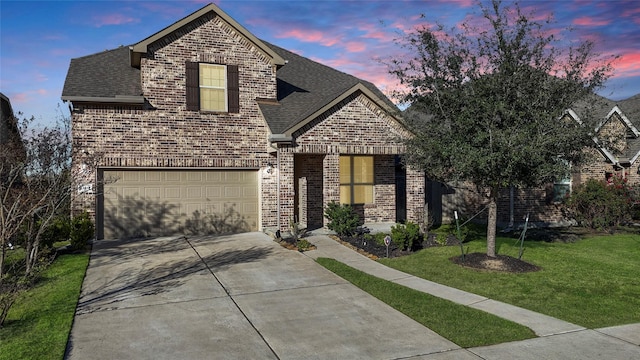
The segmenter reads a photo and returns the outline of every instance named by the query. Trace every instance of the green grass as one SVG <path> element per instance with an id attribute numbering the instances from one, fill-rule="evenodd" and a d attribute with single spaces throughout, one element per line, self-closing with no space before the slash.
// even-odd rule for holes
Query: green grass
<path id="1" fill-rule="evenodd" d="M 596 328 L 640 322 L 640 234 L 618 234 L 614 235 L 587 237 L 575 243 L 549 243 L 534 241 L 526 241 L 523 260 L 542 267 L 542 271 L 523 274 L 514 274 L 478 271 L 460 267 L 452 263 L 448 258 L 461 255 L 459 247 L 442 247 L 425 249 L 410 256 L 380 260 L 384 265 L 433 281 L 545 314 L 589 328 Z M 514 238 L 497 238 L 497 253 L 517 257 L 519 251 Z M 474 240 L 464 245 L 471 252 L 486 252 L 486 241 Z"/>
<path id="2" fill-rule="evenodd" d="M 318 263 L 382 301 L 446 338 L 462 347 L 470 347 L 488 345 L 531 338 L 536 336 L 530 329 L 523 326 L 478 310 L 461 305 L 409 288 L 372 276 L 332 259 L 318 258 Z"/>
<path id="3" fill-rule="evenodd" d="M 89 259 L 89 254 L 76 254 L 72 255 L 62 255 L 56 259 L 52 265 L 44 271 L 36 286 L 20 296 L 10 310 L 3 328 L 0 328 L 0 359 L 62 359 L 64 353 L 83 279 Z"/>

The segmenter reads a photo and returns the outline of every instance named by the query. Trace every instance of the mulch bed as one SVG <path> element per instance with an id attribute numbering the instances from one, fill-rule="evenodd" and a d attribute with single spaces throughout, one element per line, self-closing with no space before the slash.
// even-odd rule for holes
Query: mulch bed
<path id="1" fill-rule="evenodd" d="M 495 271 L 515 273 L 522 273 L 539 271 L 542 268 L 513 257 L 504 255 L 496 255 L 496 257 L 490 257 L 484 253 L 472 253 L 470 254 L 466 254 L 463 261 L 462 255 L 450 258 L 451 261 L 461 266 L 481 270 Z"/>

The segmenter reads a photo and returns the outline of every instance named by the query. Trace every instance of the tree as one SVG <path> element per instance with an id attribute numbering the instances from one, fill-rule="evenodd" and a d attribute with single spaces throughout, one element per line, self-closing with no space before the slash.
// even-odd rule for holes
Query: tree
<path id="1" fill-rule="evenodd" d="M 411 56 L 392 59 L 389 63 L 390 70 L 408 90 L 399 95 L 401 100 L 410 105 L 405 120 L 415 136 L 405 141 L 407 148 L 405 162 L 424 171 L 429 178 L 443 182 L 466 181 L 474 184 L 479 192 L 486 197 L 488 205 L 487 254 L 494 258 L 497 215 L 497 198 L 500 190 L 509 186 L 534 187 L 568 175 L 567 163 L 578 164 L 585 160 L 585 147 L 595 145 L 591 133 L 595 119 L 584 118 L 580 124 L 563 117 L 564 112 L 578 101 L 585 101 L 611 74 L 613 58 L 603 58 L 594 52 L 594 44 L 589 41 L 566 45 L 550 29 L 551 20 L 540 22 L 524 14 L 518 5 L 507 7 L 497 0 L 479 5 L 487 28 L 476 28 L 468 22 L 447 32 L 442 26 L 419 28 L 400 40 Z"/>
<path id="2" fill-rule="evenodd" d="M 56 216 L 69 214 L 71 142 L 70 142 L 69 119 L 64 117 L 53 126 L 28 130 L 34 119 L 23 119 L 20 123 L 20 136 L 5 144 L 0 161 L 0 325 L 20 289 L 31 279 L 40 259 L 45 232 Z M 18 241 L 26 253 L 20 269 L 7 272 L 5 261 L 9 243 Z"/>

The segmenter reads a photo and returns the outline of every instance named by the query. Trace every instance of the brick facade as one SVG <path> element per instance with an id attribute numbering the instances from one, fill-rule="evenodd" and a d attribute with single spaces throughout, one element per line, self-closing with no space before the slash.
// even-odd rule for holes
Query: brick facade
<path id="1" fill-rule="evenodd" d="M 255 99 L 276 99 L 276 70 L 269 57 L 244 36 L 213 13 L 207 14 L 150 44 L 140 63 L 141 82 L 145 104 L 121 106 L 79 103 L 72 113 L 72 128 L 74 153 L 72 166 L 75 184 L 81 190 L 73 192 L 73 211 L 87 210 L 95 214 L 96 194 L 99 190 L 98 169 L 201 169 L 205 170 L 254 169 L 259 173 L 259 192 L 262 229 L 287 229 L 291 219 L 311 221 L 316 225 L 323 225 L 322 209 L 331 201 L 339 201 L 339 154 L 365 154 L 375 156 L 375 203 L 364 208 L 365 221 L 395 221 L 395 193 L 394 156 L 403 152 L 404 148 L 397 140 L 408 133 L 385 110 L 360 92 L 355 93 L 297 131 L 292 145 L 278 145 L 277 151 L 268 141 L 270 131 Z M 217 113 L 186 110 L 186 61 L 237 65 L 239 69 L 240 113 Z M 407 171 L 407 202 L 409 219 L 419 214 L 424 202 L 422 178 L 419 174 Z"/>
<path id="2" fill-rule="evenodd" d="M 398 140 L 403 136 L 408 136 L 405 130 L 391 117 L 361 93 L 355 93 L 329 110 L 322 116 L 307 124 L 295 134 L 295 145 L 283 146 L 280 150 L 281 162 L 284 157 L 290 159 L 289 154 L 295 154 L 298 160 L 295 165 L 304 166 L 308 164 L 314 167 L 307 169 L 295 169 L 296 173 L 287 166 L 281 168 L 287 173 L 281 176 L 281 189 L 293 189 L 305 185 L 307 204 L 300 202 L 297 210 L 291 200 L 282 205 L 281 222 L 293 218 L 310 221 L 308 214 L 313 214 L 311 221 L 316 226 L 323 209 L 331 202 L 340 202 L 339 155 L 374 155 L 374 203 L 355 208 L 360 212 L 363 222 L 396 222 L 396 199 L 395 156 L 403 153 L 404 147 Z M 407 209 L 408 219 L 415 222 L 419 220 L 424 204 L 424 179 L 423 174 L 407 170 Z M 294 199 L 287 190 L 281 190 L 286 192 L 282 199 Z M 323 197 L 321 202 L 311 199 L 310 195 Z M 310 184 L 322 185 L 322 194 L 319 188 Z M 317 170 L 321 164 L 322 174 Z M 323 225 L 328 221 L 323 218 Z"/>

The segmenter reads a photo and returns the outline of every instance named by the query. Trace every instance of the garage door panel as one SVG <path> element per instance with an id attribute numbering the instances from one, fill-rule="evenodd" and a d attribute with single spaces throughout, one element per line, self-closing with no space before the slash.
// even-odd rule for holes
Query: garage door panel
<path id="1" fill-rule="evenodd" d="M 168 182 L 180 182 L 181 180 L 181 172 L 176 172 L 164 172 L 165 181 Z"/>
<path id="2" fill-rule="evenodd" d="M 124 182 L 128 182 L 139 183 L 140 181 L 140 177 L 141 173 L 139 172 L 120 172 L 120 177 Z"/>
<path id="3" fill-rule="evenodd" d="M 226 186 L 224 189 L 224 197 L 227 198 L 236 198 L 240 197 L 241 190 L 239 187 L 235 186 Z"/>
<path id="4" fill-rule="evenodd" d="M 122 196 L 125 197 L 138 197 L 141 192 L 139 187 L 128 187 L 122 189 Z"/>
<path id="5" fill-rule="evenodd" d="M 146 182 L 157 181 L 162 181 L 163 179 L 162 172 L 150 172 L 150 171 L 144 173 L 144 177 Z"/>
<path id="6" fill-rule="evenodd" d="M 145 197 L 154 199 L 158 199 L 161 198 L 161 194 L 162 192 L 160 188 L 154 188 L 146 187 L 145 190 Z"/>
<path id="7" fill-rule="evenodd" d="M 206 188 L 206 197 L 210 199 L 219 199 L 221 196 L 221 189 L 219 186 L 215 186 L 215 187 L 210 186 Z"/>
<path id="8" fill-rule="evenodd" d="M 207 172 L 206 175 L 206 181 L 210 183 L 212 182 L 217 183 L 223 182 L 222 181 L 223 177 L 221 172 Z"/>
<path id="9" fill-rule="evenodd" d="M 102 204 L 105 237 L 125 237 L 167 235 L 171 233 L 210 233 L 210 231 L 231 232 L 254 231 L 258 229 L 258 180 L 257 171 L 125 171 L 104 171 L 103 176 L 105 180 L 104 189 L 104 197 Z"/>
<path id="10" fill-rule="evenodd" d="M 203 196 L 203 191 L 202 187 L 197 187 L 191 186 L 186 188 L 186 198 L 191 199 L 201 199 Z"/>

